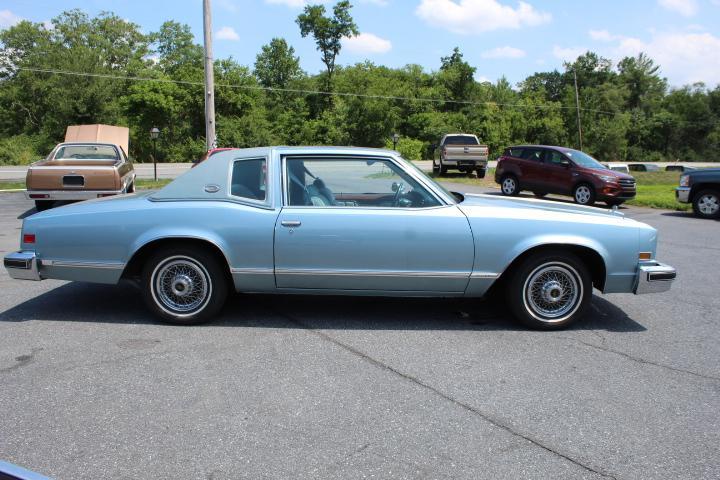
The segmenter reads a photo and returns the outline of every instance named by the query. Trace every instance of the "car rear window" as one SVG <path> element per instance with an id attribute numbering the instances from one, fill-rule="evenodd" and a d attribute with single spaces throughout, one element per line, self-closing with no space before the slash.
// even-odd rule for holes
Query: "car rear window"
<path id="1" fill-rule="evenodd" d="M 54 158 L 57 159 L 82 159 L 95 160 L 99 159 L 106 160 L 118 160 L 118 155 L 116 150 L 113 146 L 107 145 L 68 145 L 59 147 Z"/>
<path id="2" fill-rule="evenodd" d="M 266 170 L 266 161 L 263 157 L 262 159 L 255 159 L 239 160 L 234 163 L 233 167 L 231 183 L 231 195 L 256 200 L 265 200 L 266 196 L 266 185 L 267 181 Z"/>
<path id="3" fill-rule="evenodd" d="M 447 145 L 479 145 L 478 141 L 475 137 L 469 136 L 447 136 L 442 144 Z"/>

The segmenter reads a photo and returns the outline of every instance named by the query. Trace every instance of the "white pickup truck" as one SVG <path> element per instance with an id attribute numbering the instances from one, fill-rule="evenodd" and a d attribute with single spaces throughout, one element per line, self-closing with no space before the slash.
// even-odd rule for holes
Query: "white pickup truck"
<path id="1" fill-rule="evenodd" d="M 476 170 L 478 178 L 485 178 L 489 153 L 488 145 L 481 145 L 476 135 L 468 134 L 455 133 L 444 135 L 436 147 L 433 160 L 433 173 L 438 174 L 445 174 L 449 168 L 456 169 L 466 173 L 470 173 Z"/>

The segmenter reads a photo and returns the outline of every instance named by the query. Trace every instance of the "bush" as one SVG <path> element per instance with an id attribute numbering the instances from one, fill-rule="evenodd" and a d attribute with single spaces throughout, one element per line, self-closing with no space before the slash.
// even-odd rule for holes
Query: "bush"
<path id="1" fill-rule="evenodd" d="M 37 142 L 35 138 L 25 135 L 14 136 L 0 139 L 0 165 L 26 165 L 38 160 L 42 155 L 38 153 Z"/>
<path id="2" fill-rule="evenodd" d="M 400 138 L 397 144 L 396 150 L 406 159 L 411 160 L 422 160 L 424 152 L 428 149 L 423 141 L 409 138 Z M 391 140 L 387 140 L 385 147 L 389 149 L 393 149 L 393 144 Z"/>

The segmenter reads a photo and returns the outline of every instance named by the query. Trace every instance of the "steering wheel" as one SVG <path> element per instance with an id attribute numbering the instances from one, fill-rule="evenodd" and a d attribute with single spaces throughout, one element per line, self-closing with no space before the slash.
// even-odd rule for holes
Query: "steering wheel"
<path id="1" fill-rule="evenodd" d="M 404 184 L 403 182 L 399 182 L 398 184 L 397 182 L 397 187 L 393 200 L 393 207 L 398 207 L 400 202 L 401 197 L 404 190 Z"/>

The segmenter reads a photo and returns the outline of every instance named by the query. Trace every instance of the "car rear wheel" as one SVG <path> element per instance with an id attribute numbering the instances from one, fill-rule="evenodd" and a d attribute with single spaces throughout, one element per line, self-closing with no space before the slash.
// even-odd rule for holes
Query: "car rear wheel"
<path id="1" fill-rule="evenodd" d="M 720 218 L 720 192 L 708 189 L 701 191 L 696 195 L 694 196 L 693 203 L 693 210 L 696 215 L 703 218 L 711 219 Z"/>
<path id="2" fill-rule="evenodd" d="M 510 175 L 506 175 L 501 180 L 501 190 L 503 195 L 510 196 L 514 196 L 518 195 L 520 191 L 518 182 L 516 177 Z"/>
<path id="3" fill-rule="evenodd" d="M 440 166 L 435 162 L 437 161 L 433 160 L 432 170 L 434 175 L 438 175 L 440 172 Z"/>
<path id="4" fill-rule="evenodd" d="M 506 290 L 508 306 L 517 320 L 532 328 L 547 330 L 562 329 L 581 317 L 590 301 L 592 294 L 592 285 L 590 273 L 584 263 L 575 255 L 559 252 L 540 252 L 526 258 L 512 273 Z"/>
<path id="5" fill-rule="evenodd" d="M 477 168 L 476 172 L 477 174 L 477 178 L 481 179 L 486 177 L 486 169 L 484 168 Z"/>
<path id="6" fill-rule="evenodd" d="M 443 175 L 447 174 L 448 169 L 449 168 L 440 163 L 440 174 Z"/>
<path id="7" fill-rule="evenodd" d="M 595 193 L 594 189 L 591 185 L 587 184 L 581 184 L 576 186 L 573 192 L 573 196 L 576 203 L 587 206 L 592 206 L 595 201 Z"/>
<path id="8" fill-rule="evenodd" d="M 228 291 L 227 281 L 221 263 L 209 252 L 190 248 L 176 247 L 158 251 L 148 259 L 142 272 L 142 292 L 147 305 L 157 315 L 169 323 L 188 325 L 201 323 L 209 320 L 221 310 L 225 302 Z"/>
<path id="9" fill-rule="evenodd" d="M 135 192 L 135 188 L 134 181 L 127 186 L 126 193 L 133 193 Z"/>
<path id="10" fill-rule="evenodd" d="M 42 200 L 36 200 L 35 203 L 35 207 L 37 211 L 44 211 L 49 209 L 53 207 L 54 201 Z"/>

